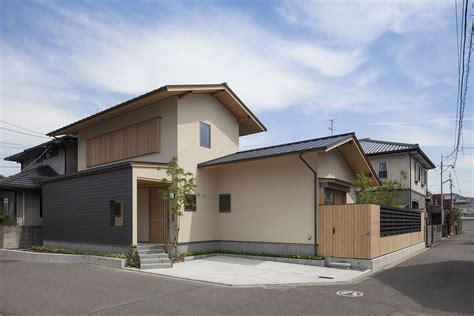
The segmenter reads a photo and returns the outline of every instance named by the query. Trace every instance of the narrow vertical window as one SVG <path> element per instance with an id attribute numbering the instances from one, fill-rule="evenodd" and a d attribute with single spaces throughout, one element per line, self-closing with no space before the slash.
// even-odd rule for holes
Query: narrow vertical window
<path id="1" fill-rule="evenodd" d="M 211 127 L 210 125 L 206 123 L 200 122 L 200 146 L 208 148 L 211 148 Z"/>
<path id="2" fill-rule="evenodd" d="M 39 215 L 41 219 L 43 216 L 43 206 L 42 195 L 40 195 L 40 213 Z"/>
<path id="3" fill-rule="evenodd" d="M 187 195 L 186 198 L 186 202 L 184 207 L 184 211 L 191 212 L 195 212 L 196 210 L 196 195 Z"/>
<path id="4" fill-rule="evenodd" d="M 219 197 L 219 212 L 222 213 L 230 213 L 231 211 L 231 194 L 220 194 Z"/>
<path id="5" fill-rule="evenodd" d="M 113 226 L 123 226 L 123 201 L 111 200 L 110 203 L 110 225 Z"/>
<path id="6" fill-rule="evenodd" d="M 380 179 L 386 179 L 388 176 L 388 163 L 384 161 L 385 162 L 379 162 L 378 165 L 378 175 Z"/>

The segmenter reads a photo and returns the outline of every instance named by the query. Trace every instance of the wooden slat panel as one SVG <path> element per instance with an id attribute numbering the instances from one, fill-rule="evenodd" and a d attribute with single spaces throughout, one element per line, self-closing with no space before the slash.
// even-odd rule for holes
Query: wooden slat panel
<path id="1" fill-rule="evenodd" d="M 150 189 L 150 241 L 158 243 L 166 243 L 168 238 L 168 200 L 162 199 L 162 194 L 160 189 Z"/>
<path id="2" fill-rule="evenodd" d="M 326 206 L 322 207 L 320 206 L 318 210 L 318 222 L 317 220 L 318 226 L 318 254 L 325 256 L 332 256 L 332 226 L 333 228 L 331 211 L 334 206 Z"/>
<path id="3" fill-rule="evenodd" d="M 129 126 L 101 135 L 91 138 L 86 141 L 86 163 L 88 167 L 109 162 L 143 155 L 160 151 L 160 122 L 159 118 L 154 118 L 149 120 L 145 121 Z"/>

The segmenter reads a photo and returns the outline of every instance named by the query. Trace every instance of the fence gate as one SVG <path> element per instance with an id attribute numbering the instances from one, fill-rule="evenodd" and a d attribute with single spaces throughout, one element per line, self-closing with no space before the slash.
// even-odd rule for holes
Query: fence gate
<path id="1" fill-rule="evenodd" d="M 332 257 L 351 258 L 365 258 L 370 252 L 370 233 L 368 229 L 370 226 L 370 209 L 365 205 L 351 205 L 351 208 L 344 208 L 339 205 L 325 205 L 318 208 L 318 249 L 320 255 Z"/>

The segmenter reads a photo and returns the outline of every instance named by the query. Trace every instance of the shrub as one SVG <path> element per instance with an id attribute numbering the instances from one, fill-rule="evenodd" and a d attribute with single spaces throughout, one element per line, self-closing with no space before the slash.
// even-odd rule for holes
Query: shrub
<path id="1" fill-rule="evenodd" d="M 130 247 L 130 248 L 126 255 L 126 265 L 129 267 L 140 269 L 140 260 L 138 254 L 135 247 Z"/>
<path id="2" fill-rule="evenodd" d="M 80 255 L 97 256 L 123 259 L 127 257 L 124 253 L 102 252 L 95 251 L 91 250 L 80 249 L 68 248 L 58 248 L 46 246 L 38 245 L 34 245 L 29 249 L 38 252 L 50 253 L 69 254 Z"/>
<path id="3" fill-rule="evenodd" d="M 187 256 L 195 256 L 200 255 L 217 253 L 242 255 L 253 256 L 273 257 L 282 258 L 301 259 L 310 260 L 322 260 L 326 259 L 322 256 L 314 256 L 292 255 L 284 255 L 267 253 L 263 252 L 259 253 L 249 252 L 234 251 L 224 250 L 208 250 L 206 251 L 201 251 L 189 252 L 181 254 L 183 258 Z"/>
<path id="4" fill-rule="evenodd" d="M 3 210 L 1 211 L 0 212 L 0 225 L 5 226 L 15 226 L 16 224 L 16 220 L 11 214 L 4 210 Z"/>

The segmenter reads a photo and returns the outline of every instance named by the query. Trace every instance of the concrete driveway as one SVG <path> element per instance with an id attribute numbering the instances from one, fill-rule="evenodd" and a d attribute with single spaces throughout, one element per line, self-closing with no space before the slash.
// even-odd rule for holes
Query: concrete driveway
<path id="1" fill-rule="evenodd" d="M 226 285 L 237 286 L 275 285 L 296 284 L 334 283 L 351 281 L 369 272 L 365 271 L 346 270 L 276 262 L 218 255 L 175 264 L 171 269 L 157 269 L 145 270 L 146 272 L 189 280 L 193 280 Z"/>

